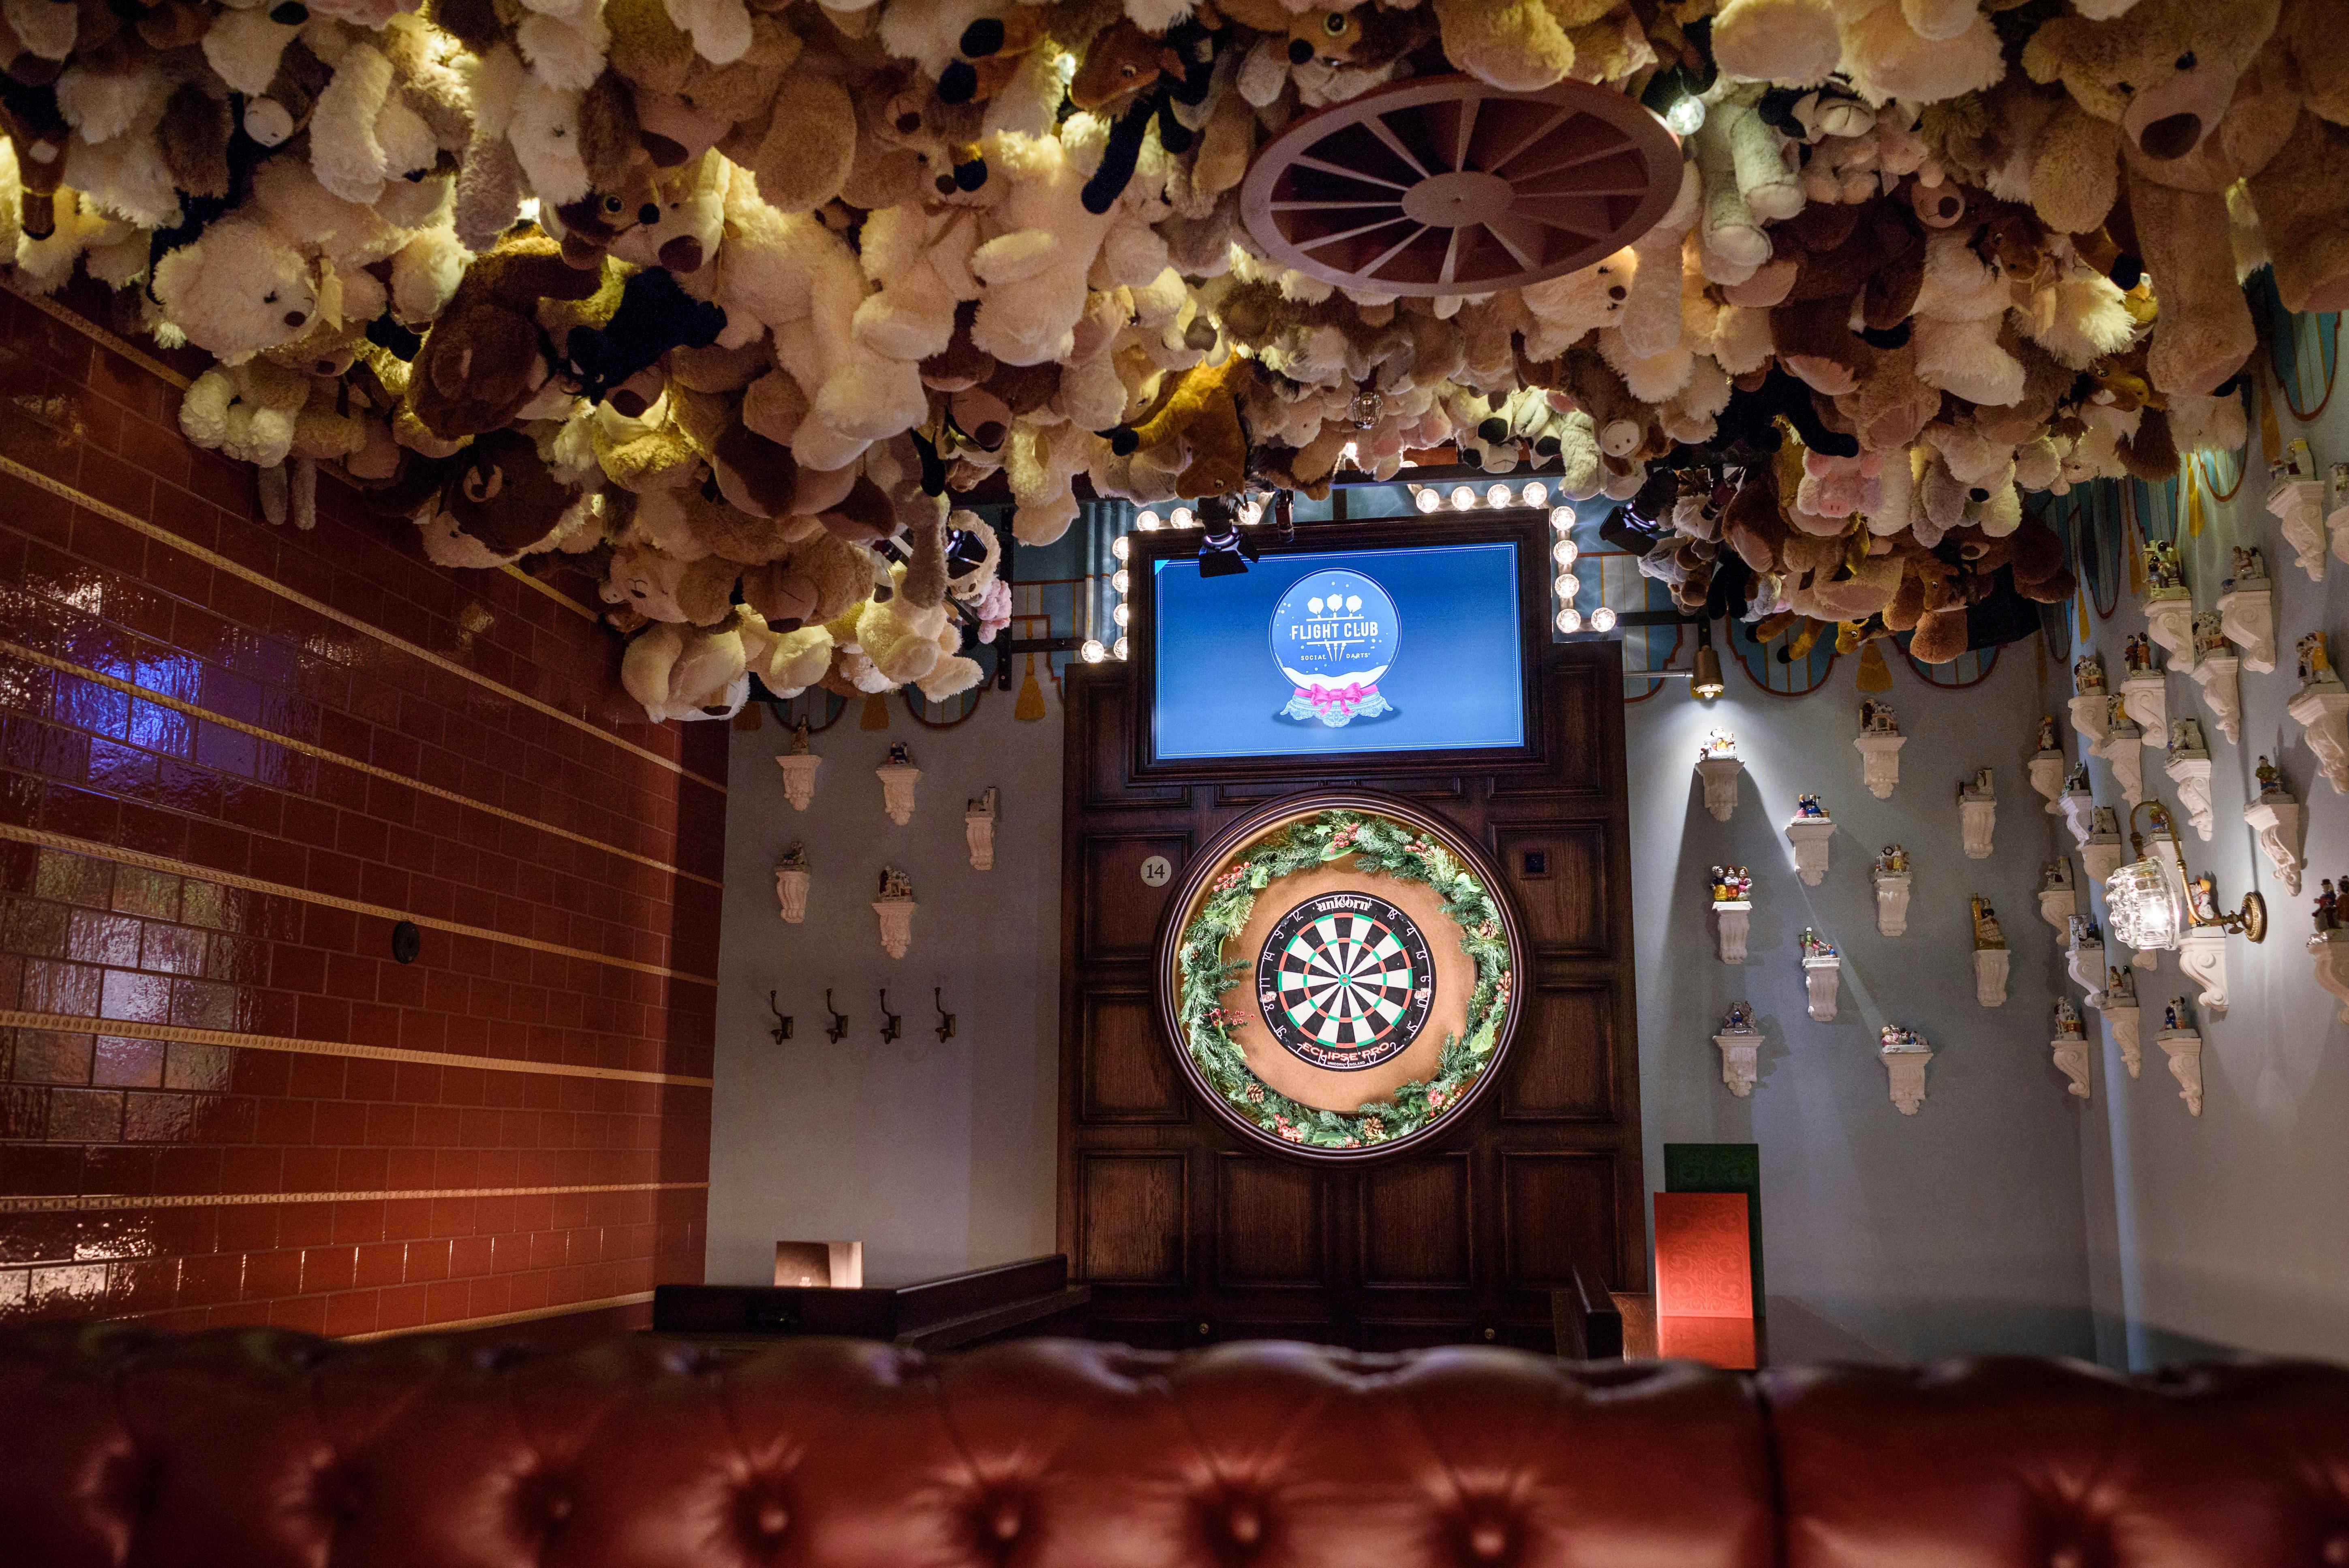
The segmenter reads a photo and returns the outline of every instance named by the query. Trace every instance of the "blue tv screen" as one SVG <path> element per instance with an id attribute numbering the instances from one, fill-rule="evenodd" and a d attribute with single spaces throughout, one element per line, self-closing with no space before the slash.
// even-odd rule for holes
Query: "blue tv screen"
<path id="1" fill-rule="evenodd" d="M 1517 544 L 1499 542 L 1269 555 L 1243 574 L 1204 579 L 1194 558 L 1154 562 L 1154 749 L 1158 761 L 1522 747 L 1526 744 Z"/>

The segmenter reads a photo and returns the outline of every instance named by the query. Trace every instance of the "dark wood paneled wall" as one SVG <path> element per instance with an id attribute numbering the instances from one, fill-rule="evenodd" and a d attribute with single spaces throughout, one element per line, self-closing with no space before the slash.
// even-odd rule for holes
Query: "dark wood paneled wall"
<path id="1" fill-rule="evenodd" d="M 1551 1349 L 1547 1294 L 1578 1264 L 1606 1271 L 1616 1288 L 1644 1288 L 1646 1273 L 1619 653 L 1603 643 L 1559 647 L 1544 655 L 1541 762 L 1475 773 L 1408 767 L 1384 771 L 1193 778 L 1173 784 L 1133 779 L 1133 726 L 1144 721 L 1128 665 L 1072 666 L 1068 677 L 1058 1243 L 1092 1290 L 1092 1333 L 1149 1346 L 1260 1336 L 1299 1337 L 1380 1349 L 1484 1341 Z M 1151 1006 L 1154 946 L 1161 917 L 1189 855 L 1239 816 L 1281 795 L 1334 787 L 1371 788 L 1415 799 L 1483 843 L 1501 866 L 1528 936 L 1527 1010 L 1498 1084 L 1436 1148 L 1337 1170 L 1248 1149 L 1187 1088 Z M 1143 883 L 1143 861 L 1164 855 L 1177 876 L 1159 889 Z M 1546 874 L 1526 875 L 1527 851 L 1546 859 Z"/>

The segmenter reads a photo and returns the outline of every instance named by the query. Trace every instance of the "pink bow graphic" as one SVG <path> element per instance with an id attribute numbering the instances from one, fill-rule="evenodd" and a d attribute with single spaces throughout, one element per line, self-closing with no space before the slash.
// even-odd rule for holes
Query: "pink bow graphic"
<path id="1" fill-rule="evenodd" d="M 1318 713 L 1325 715 L 1333 705 L 1340 717 L 1351 717 L 1356 707 L 1378 693 L 1375 685 L 1366 686 L 1358 682 L 1350 683 L 1343 687 L 1324 686 L 1318 682 L 1306 689 L 1305 694 Z"/>

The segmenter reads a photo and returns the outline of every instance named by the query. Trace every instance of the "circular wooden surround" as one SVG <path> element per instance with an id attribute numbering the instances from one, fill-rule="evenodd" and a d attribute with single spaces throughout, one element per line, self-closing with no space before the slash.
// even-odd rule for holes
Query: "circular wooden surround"
<path id="1" fill-rule="evenodd" d="M 1532 93 L 1509 93 L 1463 75 L 1403 80 L 1299 119 L 1259 149 L 1241 190 L 1246 224 L 1268 257 L 1334 284 L 1392 295 L 1477 294 L 1517 286 L 1586 267 L 1639 238 L 1662 218 L 1681 190 L 1682 153 L 1674 134 L 1633 97 L 1571 80 Z"/>
<path id="2" fill-rule="evenodd" d="M 1497 869 L 1479 846 L 1447 821 L 1401 799 L 1361 790 L 1315 790 L 1277 800 L 1232 824 L 1192 859 L 1160 922 L 1154 981 L 1163 1037 L 1186 1079 L 1211 1110 L 1249 1142 L 1300 1159 L 1357 1161 L 1422 1146 L 1454 1127 L 1498 1078 L 1518 1020 L 1525 944 Z M 1485 1065 L 1439 1113 L 1414 1130 L 1354 1150 L 1299 1146 L 1252 1119 L 1223 1097 L 1192 1053 L 1179 1014 L 1183 940 L 1220 877 L 1284 830 L 1333 810 L 1384 818 L 1438 845 L 1483 883 L 1497 913 L 1513 981 L 1503 999 Z M 1261 888 L 1241 930 L 1224 943 L 1223 959 L 1240 967 L 1222 1003 L 1238 1020 L 1231 1031 L 1251 1071 L 1268 1088 L 1308 1106 L 1349 1115 L 1433 1076 L 1447 1037 L 1464 1037 L 1478 975 L 1438 892 L 1429 884 L 1361 867 L 1349 855 L 1295 871 Z M 1294 994 L 1282 992 L 1274 973 L 1287 954 L 1311 953 L 1323 941 L 1332 942 L 1332 962 L 1313 964 Z M 1268 1009 L 1260 984 L 1284 999 Z M 1314 1057 L 1334 1057 L 1345 1066 L 1320 1065 Z M 1411 995 L 1423 982 L 1433 995 Z"/>

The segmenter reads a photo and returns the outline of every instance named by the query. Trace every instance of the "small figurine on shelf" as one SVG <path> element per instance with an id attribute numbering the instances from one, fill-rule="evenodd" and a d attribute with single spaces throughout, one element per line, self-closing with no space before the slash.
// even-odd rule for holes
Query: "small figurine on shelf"
<path id="1" fill-rule="evenodd" d="M 2071 891 L 2075 886 L 2068 857 L 2060 857 L 2056 861 L 2049 862 L 2044 867 L 2041 892 Z"/>
<path id="2" fill-rule="evenodd" d="M 809 723 L 803 717 L 794 726 L 789 754 L 796 756 L 808 755 L 811 750 Z"/>
<path id="3" fill-rule="evenodd" d="M 1795 816 L 1797 820 L 1829 820 L 1828 813 L 1817 795 L 1806 793 L 1798 795 L 1795 810 Z"/>
<path id="4" fill-rule="evenodd" d="M 1860 707 L 1861 733 L 1868 735 L 1898 736 L 1901 733 L 1897 714 L 1889 703 L 1870 697 L 1863 699 Z"/>
<path id="5" fill-rule="evenodd" d="M 2043 715 L 2038 725 L 2035 749 L 2040 752 L 2056 751 L 2060 749 L 2056 722 L 2052 715 Z"/>
<path id="6" fill-rule="evenodd" d="M 1712 867 L 1711 882 L 1713 902 L 1717 903 L 1745 901 L 1749 898 L 1752 885 L 1752 878 L 1747 869 L 1742 866 L 1716 866 Z"/>
<path id="7" fill-rule="evenodd" d="M 2065 777 L 2063 789 L 2067 793 L 2091 793 L 2091 784 L 2087 766 L 2085 759 Z"/>
<path id="8" fill-rule="evenodd" d="M 2172 542 L 2153 540 L 2147 544 L 2143 553 L 2149 596 L 2178 593 L 2183 589 L 2182 575 L 2177 546 Z"/>
<path id="9" fill-rule="evenodd" d="M 2248 587 L 2256 583 L 2264 583 L 2267 575 L 2261 552 L 2256 546 L 2248 547 L 2237 545 L 2231 551 L 2231 575 L 2222 585 L 2222 593 L 2241 586 Z"/>
<path id="10" fill-rule="evenodd" d="M 1928 1048 L 1923 1037 L 1912 1030 L 1888 1023 L 1879 1031 L 1879 1051 L 1899 1054 L 1920 1052 Z"/>
<path id="11" fill-rule="evenodd" d="M 2094 810 L 2091 835 L 2094 839 L 2117 839 L 2119 835 L 2118 819 L 2115 810 L 2109 807 L 2098 807 Z"/>
<path id="12" fill-rule="evenodd" d="M 2123 653 L 2125 667 L 2131 678 L 2158 673 L 2152 645 L 2148 637 L 2143 634 L 2136 634 L 2125 642 Z"/>
<path id="13" fill-rule="evenodd" d="M 1959 801 L 1995 799 L 1994 769 L 1984 767 L 1971 781 L 1961 780 L 1957 787 L 1957 798 Z"/>
<path id="14" fill-rule="evenodd" d="M 786 849 L 778 865 L 778 870 L 804 871 L 809 870 L 809 861 L 803 843 L 794 840 Z"/>
<path id="15" fill-rule="evenodd" d="M 2071 944 L 2074 947 L 2089 946 L 2103 946 L 2104 935 L 2092 913 L 2083 914 L 2076 913 L 2067 918 Z"/>
<path id="16" fill-rule="evenodd" d="M 2079 1013 L 2067 997 L 2059 996 L 2054 1006 L 2054 1016 L 2055 1035 L 2059 1037 L 2085 1037 L 2085 1028 Z"/>
<path id="17" fill-rule="evenodd" d="M 2223 632 L 2220 613 L 2214 610 L 2199 613 L 2195 617 L 2193 624 L 2194 645 L 2198 659 L 2232 655 L 2236 651 L 2231 642 Z"/>
<path id="18" fill-rule="evenodd" d="M 2265 754 L 2261 754 L 2254 771 L 2259 786 L 2259 799 L 2262 800 L 2277 800 L 2291 801 L 2292 798 L 2280 772 Z"/>
<path id="19" fill-rule="evenodd" d="M 2115 737 L 2137 738 L 2140 733 L 2139 727 L 2127 712 L 2126 696 L 2112 694 L 2107 699 L 2108 727 Z"/>
<path id="20" fill-rule="evenodd" d="M 1802 933 L 1800 940 L 1801 954 L 1805 960 L 1836 957 L 1839 955 L 1837 947 L 1832 943 L 1818 935 L 1814 929 L 1806 926 Z"/>
<path id="21" fill-rule="evenodd" d="M 909 874 L 893 866 L 885 866 L 878 878 L 876 894 L 878 900 L 887 902 L 910 900 L 913 896 Z"/>
<path id="22" fill-rule="evenodd" d="M 2298 643 L 2298 676 L 2303 689 L 2313 686 L 2335 686 L 2340 684 L 2330 661 L 2326 633 L 2316 631 L 2302 636 Z"/>
<path id="23" fill-rule="evenodd" d="M 2208 872 L 2193 877 L 2189 884 L 2189 901 L 2196 923 L 2211 923 L 2217 921 L 2220 913 L 2214 877 Z"/>
<path id="24" fill-rule="evenodd" d="M 1710 731 L 1700 750 L 1700 761 L 1735 756 L 1735 743 L 1733 736 L 1729 731 L 1716 727 Z"/>
<path id="25" fill-rule="evenodd" d="M 1992 904 L 1988 899 L 1975 895 L 1971 903 L 1974 948 L 1978 951 L 2002 950 L 2006 946 L 2001 927 Z"/>
<path id="26" fill-rule="evenodd" d="M 2092 651 L 2075 661 L 2073 671 L 2076 696 L 2101 695 L 2106 691 L 2106 676 L 2101 654 Z"/>
<path id="27" fill-rule="evenodd" d="M 2336 890 L 2333 879 L 2327 878 L 2322 880 L 2320 894 L 2314 903 L 2313 926 L 2316 933 L 2323 934 L 2341 929 Z"/>
<path id="28" fill-rule="evenodd" d="M 1732 1004 L 1718 1032 L 1724 1035 L 1749 1035 L 1756 1032 L 1753 1026 L 1751 1007 L 1746 1002 L 1739 1001 Z"/>
<path id="29" fill-rule="evenodd" d="M 2182 997 L 2174 997 L 2165 1008 L 2163 1027 L 2166 1032 L 2174 1032 L 2182 1028 L 2181 1019 L 2187 1006 L 2186 998 Z"/>
<path id="30" fill-rule="evenodd" d="M 2168 749 L 2171 757 L 2207 755 L 2207 744 L 2199 721 L 2189 717 L 2172 720 Z"/>
<path id="31" fill-rule="evenodd" d="M 2108 1011 L 2136 1006 L 2136 996 L 2133 968 L 2125 966 L 2107 968 L 2107 984 L 2104 993 L 2103 1009 Z"/>
<path id="32" fill-rule="evenodd" d="M 903 742 L 893 742 L 888 748 L 886 762 L 892 765 L 912 765 L 907 744 Z"/>

